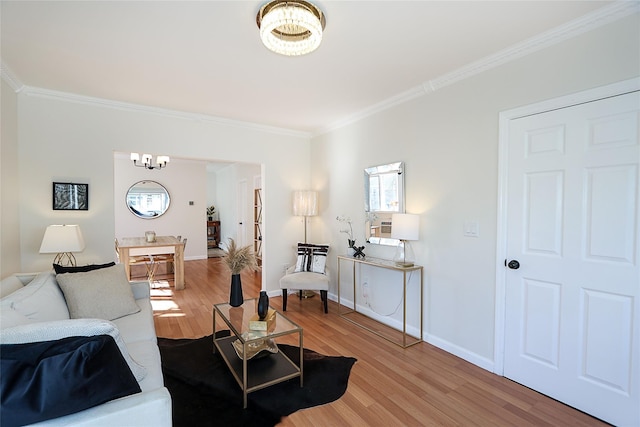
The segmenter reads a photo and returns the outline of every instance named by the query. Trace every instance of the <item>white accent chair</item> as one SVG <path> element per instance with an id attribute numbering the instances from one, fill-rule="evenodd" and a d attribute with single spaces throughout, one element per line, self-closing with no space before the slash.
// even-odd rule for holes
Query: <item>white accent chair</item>
<path id="1" fill-rule="evenodd" d="M 295 272 L 295 265 L 288 268 L 285 275 L 280 280 L 280 286 L 282 290 L 283 300 L 283 311 L 286 311 L 287 303 L 288 289 L 299 290 L 299 298 L 302 299 L 302 290 L 310 290 L 312 291 L 319 290 L 325 313 L 328 313 L 328 299 L 327 295 L 330 278 L 327 270 L 325 268 L 325 274 L 310 272 Z"/>

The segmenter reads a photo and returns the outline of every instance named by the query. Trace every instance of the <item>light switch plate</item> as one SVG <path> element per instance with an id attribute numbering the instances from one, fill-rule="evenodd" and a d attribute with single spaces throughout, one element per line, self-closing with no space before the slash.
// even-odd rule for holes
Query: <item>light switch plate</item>
<path id="1" fill-rule="evenodd" d="M 464 221 L 463 234 L 464 236 L 469 237 L 479 237 L 479 225 L 478 221 L 474 220 Z"/>

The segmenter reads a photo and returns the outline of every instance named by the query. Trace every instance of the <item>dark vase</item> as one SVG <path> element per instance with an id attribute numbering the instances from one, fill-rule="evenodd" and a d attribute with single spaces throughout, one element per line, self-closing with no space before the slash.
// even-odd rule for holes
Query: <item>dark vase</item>
<path id="1" fill-rule="evenodd" d="M 257 309 L 258 315 L 260 320 L 264 320 L 268 313 L 269 305 L 269 298 L 266 292 L 267 291 L 261 291 L 259 296 Z"/>
<path id="2" fill-rule="evenodd" d="M 229 304 L 234 307 L 237 307 L 243 304 L 243 297 L 241 279 L 240 274 L 233 274 L 231 278 L 231 284 L 230 297 Z"/>

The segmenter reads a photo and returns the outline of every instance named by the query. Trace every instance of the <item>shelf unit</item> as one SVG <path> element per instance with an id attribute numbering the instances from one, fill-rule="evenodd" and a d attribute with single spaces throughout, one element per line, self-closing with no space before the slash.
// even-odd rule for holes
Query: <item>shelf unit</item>
<path id="1" fill-rule="evenodd" d="M 219 247 L 220 239 L 220 221 L 207 221 L 207 248 L 210 249 Z"/>
<path id="2" fill-rule="evenodd" d="M 258 264 L 260 267 L 262 264 L 262 189 L 257 187 L 254 191 L 254 252 L 255 252 Z"/>

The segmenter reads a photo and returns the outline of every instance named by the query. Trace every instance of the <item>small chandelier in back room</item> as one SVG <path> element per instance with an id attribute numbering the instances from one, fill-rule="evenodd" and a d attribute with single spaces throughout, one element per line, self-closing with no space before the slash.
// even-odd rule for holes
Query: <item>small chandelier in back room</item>
<path id="1" fill-rule="evenodd" d="M 156 165 L 153 164 L 153 156 L 150 154 L 142 154 L 142 159 L 138 153 L 131 153 L 131 157 L 130 157 L 134 164 L 134 166 L 140 167 L 144 167 L 151 170 L 156 169 L 162 169 L 164 166 L 165 168 L 170 161 L 169 156 L 159 155 L 156 158 Z"/>
<path id="2" fill-rule="evenodd" d="M 313 51 L 320 45 L 326 21 L 323 12 L 313 4 L 302 0 L 273 0 L 261 7 L 256 19 L 262 41 L 265 46 L 274 52 L 288 56 L 304 55 Z"/>

